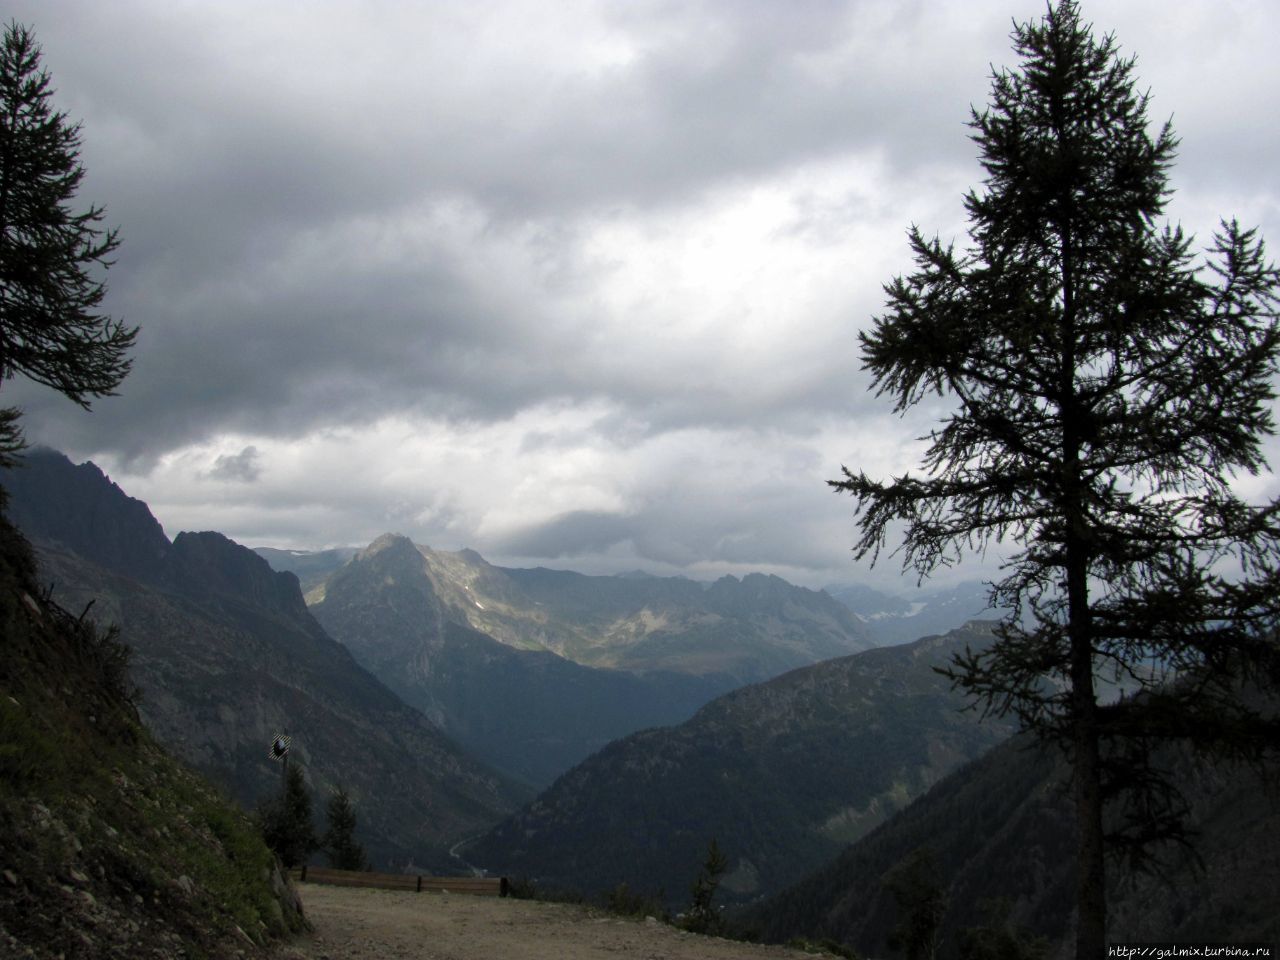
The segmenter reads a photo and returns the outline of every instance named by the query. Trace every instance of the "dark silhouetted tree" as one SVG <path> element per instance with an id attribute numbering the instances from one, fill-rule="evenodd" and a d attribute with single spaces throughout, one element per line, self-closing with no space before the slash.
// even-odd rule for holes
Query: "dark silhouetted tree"
<path id="1" fill-rule="evenodd" d="M 327 829 L 319 844 L 325 852 L 332 867 L 347 870 L 367 870 L 368 862 L 363 847 L 354 838 L 357 819 L 353 803 L 345 789 L 339 785 L 331 794 L 327 804 Z"/>
<path id="2" fill-rule="evenodd" d="M 313 826 L 311 798 L 301 767 L 294 761 L 286 769 L 283 794 L 274 794 L 260 803 L 257 812 L 258 826 L 266 844 L 275 853 L 287 869 L 305 863 L 309 856 L 319 847 Z"/>
<path id="3" fill-rule="evenodd" d="M 917 270 L 886 285 L 887 311 L 860 339 L 865 365 L 901 414 L 934 395 L 954 402 L 954 411 L 929 433 L 921 473 L 879 481 L 849 470 L 833 486 L 856 497 L 860 532 L 856 553 L 875 559 L 890 533 L 902 537 L 903 564 L 922 576 L 996 543 L 1011 545 L 991 602 L 1012 611 L 989 649 L 959 656 L 949 673 L 985 712 L 1015 717 L 1069 754 L 1078 829 L 1077 957 L 1106 955 L 1105 849 L 1140 856 L 1161 838 L 1184 838 L 1177 786 L 1153 764 L 1148 745 L 1174 737 L 1256 759 L 1277 730 L 1238 695 L 1241 681 L 1280 682 L 1275 627 L 1279 599 L 1277 503 L 1247 505 L 1231 489 L 1232 478 L 1265 468 L 1260 439 L 1273 434 L 1273 384 L 1277 369 L 1277 273 L 1254 232 L 1225 221 L 1202 265 L 1179 227 L 1160 226 L 1177 142 L 1168 124 L 1149 130 L 1146 96 L 1135 91 L 1134 60 L 1120 57 L 1111 35 L 1098 39 L 1067 0 L 1012 33 L 1021 66 L 992 77 L 992 104 L 970 120 L 987 179 L 965 198 L 972 244 L 964 253 L 909 230 Z M 1144 691 L 1112 706 L 1098 703 L 1100 678 L 1137 683 Z M 1114 802 L 1116 830 L 1104 834 L 1103 805 Z"/>
<path id="4" fill-rule="evenodd" d="M 0 50 L 0 381 L 19 373 L 57 390 L 87 410 L 90 398 L 111 395 L 129 370 L 128 350 L 133 346 L 138 331 L 97 312 L 105 292 L 104 284 L 90 275 L 90 268 L 106 269 L 118 244 L 117 231 L 102 229 L 103 209 L 92 205 L 77 214 L 70 206 L 86 172 L 79 162 L 80 126 L 51 108 L 50 76 L 40 66 L 41 52 L 30 30 L 16 22 L 7 25 Z M 0 410 L 0 464 L 9 463 L 22 445 L 17 409 Z"/>

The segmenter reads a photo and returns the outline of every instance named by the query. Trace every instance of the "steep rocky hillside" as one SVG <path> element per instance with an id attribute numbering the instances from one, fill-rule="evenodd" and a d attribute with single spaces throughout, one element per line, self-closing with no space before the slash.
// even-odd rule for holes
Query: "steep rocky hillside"
<path id="1" fill-rule="evenodd" d="M 777 891 L 804 876 L 917 797 L 947 773 L 1010 734 L 1007 726 L 979 723 L 933 668 L 966 644 L 979 646 L 990 638 L 986 626 L 976 625 L 952 634 L 821 663 L 720 697 L 679 727 L 642 732 L 612 744 L 565 775 L 527 807 L 466 849 L 468 860 L 492 869 L 533 878 L 546 886 L 601 891 L 623 883 L 648 892 L 662 891 L 674 904 L 684 900 L 710 839 L 715 838 L 731 862 L 722 888 L 730 898 L 746 899 Z"/>
<path id="2" fill-rule="evenodd" d="M 0 621 L 4 652 L 0 665 L 0 956 L 48 960 L 199 956 L 217 958 L 266 956 L 268 946 L 304 926 L 297 899 L 243 813 L 159 748 L 144 729 L 131 702 L 123 648 L 109 633 L 63 611 L 40 593 L 31 556 L 7 522 L 0 520 Z"/>
<path id="3" fill-rule="evenodd" d="M 389 867 L 415 863 L 427 869 L 451 870 L 450 845 L 492 824 L 519 802 L 521 791 L 467 755 L 360 666 L 310 617 L 293 574 L 274 573 L 263 559 L 216 533 L 181 534 L 170 544 L 148 512 L 117 489 L 91 464 L 75 467 L 59 455 L 45 452 L 29 457 L 26 469 L 12 471 L 14 512 L 39 547 L 41 578 L 71 610 L 89 608 L 92 619 L 119 624 L 134 653 L 131 676 L 142 691 L 141 714 L 160 741 L 251 808 L 264 793 L 278 789 L 280 770 L 266 755 L 273 734 L 285 730 L 294 736 L 294 753 L 321 802 L 332 786 L 345 785 L 358 807 L 361 839 L 376 863 Z M 62 515 L 57 505 L 85 495 L 94 492 L 93 529 L 112 533 L 101 537 L 70 524 L 46 530 L 38 518 Z M 143 553 L 147 564 L 130 562 Z"/>
<path id="4" fill-rule="evenodd" d="M 941 960 L 958 957 L 962 930 L 989 922 L 984 905 L 1005 901 L 1008 925 L 1047 939 L 1056 949 L 1072 940 L 1074 830 L 1066 765 L 1056 751 L 1046 752 L 1034 740 L 1018 736 L 944 779 L 925 795 L 814 874 L 741 918 L 741 928 L 771 941 L 784 942 L 795 936 L 833 938 L 866 955 L 883 955 L 898 913 L 894 898 L 884 886 L 885 876 L 923 850 L 933 867 L 929 878 L 947 895 L 941 925 Z M 1220 765 L 1170 749 L 1164 759 L 1189 797 L 1202 870 L 1185 850 L 1164 850 L 1164 877 L 1135 875 L 1112 862 L 1108 898 L 1111 939 L 1132 942 L 1277 942 L 1280 931 L 1280 783 L 1264 781 L 1252 769 Z"/>
<path id="5" fill-rule="evenodd" d="M 347 646 L 358 660 L 410 704 L 423 711 L 447 733 L 483 760 L 533 785 L 542 786 L 613 739 L 646 727 L 681 722 L 724 688 L 711 680 L 674 673 L 637 673 L 584 667 L 545 649 L 515 649 L 461 622 L 449 583 L 442 589 L 426 554 L 404 537 L 383 536 L 328 580 L 324 600 L 311 609 L 328 632 Z M 496 607 L 492 585 L 478 602 Z M 534 609 L 526 598 L 521 598 L 521 609 Z M 501 574 L 494 574 L 498 585 L 506 584 Z"/>

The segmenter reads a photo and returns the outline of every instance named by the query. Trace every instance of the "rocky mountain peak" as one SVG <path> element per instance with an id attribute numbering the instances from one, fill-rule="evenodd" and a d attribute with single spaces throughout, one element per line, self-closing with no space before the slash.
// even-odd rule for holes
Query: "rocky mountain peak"
<path id="1" fill-rule="evenodd" d="M 366 559 L 389 552 L 393 555 L 405 555 L 409 553 L 417 554 L 417 549 L 409 538 L 401 534 L 388 532 L 381 535 L 374 540 L 357 555 L 360 559 Z"/>
<path id="2" fill-rule="evenodd" d="M 34 448 L 25 455 L 17 468 L 5 471 L 1 481 L 10 494 L 7 512 L 11 522 L 33 539 L 56 545 L 137 580 L 153 580 L 161 576 L 170 545 L 162 527 L 144 503 L 127 495 L 94 463 L 73 464 L 64 454 L 45 448 Z"/>
<path id="3" fill-rule="evenodd" d="M 464 548 L 458 552 L 459 558 L 474 566 L 488 567 L 491 566 L 486 559 L 476 551 L 470 548 Z"/>
<path id="4" fill-rule="evenodd" d="M 306 617 L 306 608 L 297 577 L 291 573 L 278 573 L 261 557 L 249 549 L 216 532 L 180 532 L 172 544 L 171 575 L 184 587 L 198 586 L 211 593 L 229 595 L 291 615 Z"/>

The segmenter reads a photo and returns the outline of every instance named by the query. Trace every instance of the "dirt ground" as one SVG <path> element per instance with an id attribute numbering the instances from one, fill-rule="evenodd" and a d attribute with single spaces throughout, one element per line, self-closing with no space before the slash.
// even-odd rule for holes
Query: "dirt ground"
<path id="1" fill-rule="evenodd" d="M 653 920 L 624 920 L 579 906 L 477 896 L 433 894 L 299 884 L 299 889 L 314 932 L 280 951 L 280 960 L 557 960 L 811 960 L 815 955 L 781 947 L 754 945 L 689 934 Z"/>

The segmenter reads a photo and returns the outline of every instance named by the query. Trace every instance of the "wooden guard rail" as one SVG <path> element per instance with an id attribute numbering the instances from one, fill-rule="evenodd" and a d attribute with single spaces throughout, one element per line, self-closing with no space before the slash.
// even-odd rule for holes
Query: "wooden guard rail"
<path id="1" fill-rule="evenodd" d="M 506 897 L 510 891 L 507 877 L 443 877 L 419 875 L 379 873 L 343 870 L 303 865 L 289 870 L 292 877 L 295 881 L 336 885 L 429 892 Z"/>

